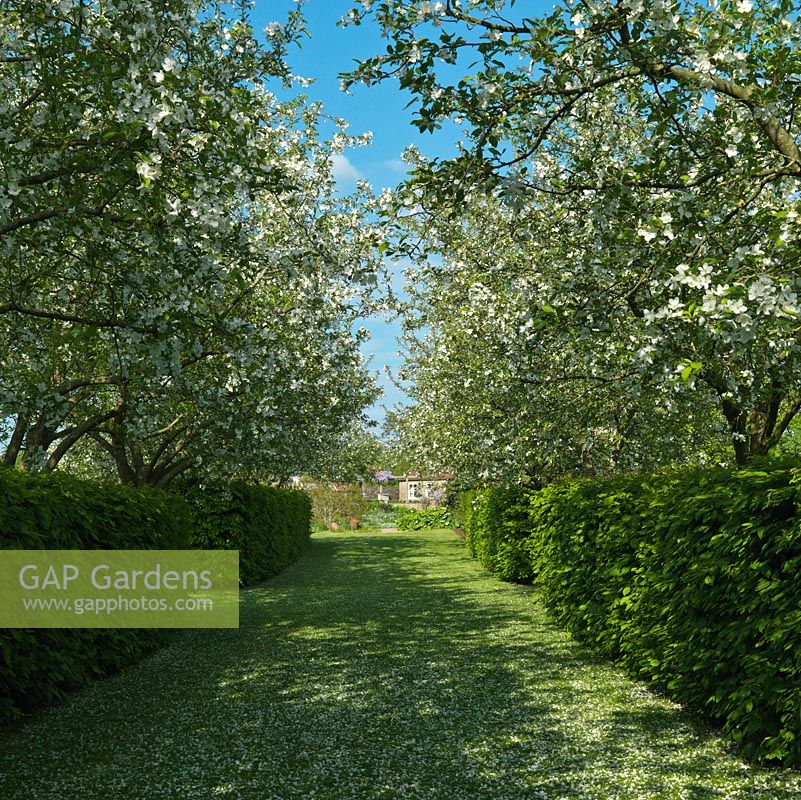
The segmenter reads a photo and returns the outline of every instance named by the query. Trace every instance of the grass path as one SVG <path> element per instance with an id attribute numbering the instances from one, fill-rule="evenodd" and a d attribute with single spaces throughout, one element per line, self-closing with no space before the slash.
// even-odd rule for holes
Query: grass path
<path id="1" fill-rule="evenodd" d="M 0 799 L 9 800 L 152 800 L 181 799 L 316 800 L 519 800 L 539 798 L 688 798 L 752 798 L 762 800 L 801 797 L 801 774 L 765 772 L 745 766 L 714 736 L 699 729 L 685 713 L 624 678 L 615 668 L 594 659 L 550 624 L 532 590 L 498 583 L 467 557 L 462 544 L 449 532 L 316 534 L 311 550 L 300 562 L 258 589 L 245 592 L 239 631 L 192 631 L 136 667 L 75 696 L 0 739 Z"/>

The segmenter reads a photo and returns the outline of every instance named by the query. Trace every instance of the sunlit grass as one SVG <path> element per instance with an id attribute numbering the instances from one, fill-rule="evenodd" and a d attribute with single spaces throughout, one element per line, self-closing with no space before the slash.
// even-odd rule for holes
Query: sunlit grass
<path id="1" fill-rule="evenodd" d="M 684 712 L 622 676 L 616 668 L 595 660 L 552 625 L 531 589 L 498 583 L 465 555 L 463 544 L 450 532 L 315 534 L 311 550 L 300 562 L 261 587 L 244 593 L 240 631 L 192 631 L 142 664 L 75 696 L 0 739 L 0 799 L 54 798 L 82 800 L 247 798 L 252 800 L 414 798 L 452 800 L 558 798 L 756 798 L 767 800 L 801 796 L 801 775 L 760 770 L 747 765 Z"/>

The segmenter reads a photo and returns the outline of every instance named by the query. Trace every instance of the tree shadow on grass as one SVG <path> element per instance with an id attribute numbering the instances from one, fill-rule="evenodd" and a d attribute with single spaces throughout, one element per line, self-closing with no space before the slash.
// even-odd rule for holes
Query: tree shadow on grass
<path id="1" fill-rule="evenodd" d="M 188 631 L 176 643 L 140 665 L 80 695 L 62 708 L 47 712 L 19 731 L 0 757 L 0 795 L 4 798 L 200 798 L 331 798 L 554 798 L 785 797 L 779 780 L 757 793 L 739 761 L 722 754 L 718 741 L 698 731 L 681 713 L 598 661 L 549 624 L 532 590 L 495 583 L 467 558 L 459 541 L 410 534 L 380 534 L 315 538 L 308 555 L 276 578 L 244 594 L 239 631 Z"/>

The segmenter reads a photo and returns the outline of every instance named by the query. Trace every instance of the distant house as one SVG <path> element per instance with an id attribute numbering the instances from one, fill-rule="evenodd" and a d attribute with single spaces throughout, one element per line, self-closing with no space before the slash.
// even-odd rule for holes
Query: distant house
<path id="1" fill-rule="evenodd" d="M 367 499 L 372 500 L 378 500 L 382 502 L 389 502 L 398 501 L 398 486 L 397 482 L 377 483 L 373 481 L 363 480 L 361 482 L 362 495 Z"/>
<path id="2" fill-rule="evenodd" d="M 422 504 L 431 503 L 438 504 L 449 480 L 453 477 L 452 473 L 446 472 L 431 474 L 427 474 L 416 472 L 411 472 L 398 478 L 399 502 L 404 503 L 418 503 Z"/>

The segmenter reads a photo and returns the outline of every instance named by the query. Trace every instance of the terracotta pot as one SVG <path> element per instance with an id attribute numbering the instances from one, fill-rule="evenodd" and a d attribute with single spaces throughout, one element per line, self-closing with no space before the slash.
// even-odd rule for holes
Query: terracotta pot
<path id="1" fill-rule="evenodd" d="M 360 526 L 360 520 L 355 518 L 351 518 L 348 523 L 350 528 L 354 530 L 359 528 Z"/>

